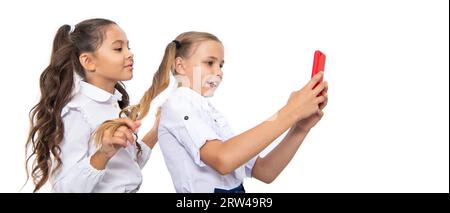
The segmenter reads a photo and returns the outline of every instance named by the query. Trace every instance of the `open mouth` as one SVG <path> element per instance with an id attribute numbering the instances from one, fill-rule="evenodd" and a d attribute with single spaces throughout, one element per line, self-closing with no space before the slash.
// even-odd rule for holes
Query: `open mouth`
<path id="1" fill-rule="evenodd" d="M 215 89 L 220 85 L 220 81 L 206 81 L 206 83 L 211 89 Z"/>

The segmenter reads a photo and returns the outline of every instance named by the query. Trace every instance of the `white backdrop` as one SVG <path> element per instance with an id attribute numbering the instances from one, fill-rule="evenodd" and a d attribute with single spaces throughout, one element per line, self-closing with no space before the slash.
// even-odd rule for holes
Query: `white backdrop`
<path id="1" fill-rule="evenodd" d="M 314 49 L 320 49 L 328 55 L 325 78 L 329 83 L 329 104 L 324 118 L 311 132 L 288 167 L 272 184 L 268 185 L 253 179 L 247 179 L 245 185 L 248 192 L 449 192 L 449 3 L 445 0 L 391 0 L 361 1 L 355 0 L 273 1 L 111 1 L 78 0 L 74 1 L 18 1 L 0 1 L 1 81 L 1 110 L 2 114 L 0 160 L 0 192 L 19 192 L 25 180 L 24 163 L 24 146 L 28 128 L 28 112 L 39 98 L 38 79 L 41 72 L 48 65 L 53 36 L 61 24 L 75 24 L 87 18 L 101 17 L 115 20 L 127 33 L 135 59 L 134 78 L 126 84 L 134 104 L 150 84 L 152 76 L 160 62 L 165 46 L 180 33 L 191 30 L 211 32 L 219 37 L 225 45 L 225 79 L 212 101 L 225 114 L 237 133 L 247 130 L 270 116 L 286 102 L 291 91 L 301 88 L 309 80 Z M 157 145 L 151 158 L 143 171 L 144 179 L 140 192 L 174 192 L 171 179 Z M 148 116 L 141 131 L 152 127 L 153 118 Z M 167 95 L 166 91 L 153 106 L 159 105 Z M 30 192 L 32 187 L 28 184 L 21 192 Z"/>

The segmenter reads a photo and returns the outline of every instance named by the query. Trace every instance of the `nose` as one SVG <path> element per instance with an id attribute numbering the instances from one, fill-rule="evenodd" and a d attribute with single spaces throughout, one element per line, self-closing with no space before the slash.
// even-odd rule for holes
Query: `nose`
<path id="1" fill-rule="evenodd" d="M 133 59 L 134 58 L 134 54 L 130 51 L 132 50 L 128 50 L 127 53 L 126 58 L 129 59 Z"/>
<path id="2" fill-rule="evenodd" d="M 220 77 L 222 80 L 223 76 L 223 72 L 221 68 L 219 68 L 216 72 L 216 76 Z"/>

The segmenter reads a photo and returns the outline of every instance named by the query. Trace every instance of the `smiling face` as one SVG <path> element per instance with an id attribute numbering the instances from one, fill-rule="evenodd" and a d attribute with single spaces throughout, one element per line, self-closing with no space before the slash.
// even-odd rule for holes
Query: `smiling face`
<path id="1" fill-rule="evenodd" d="M 104 40 L 94 53 L 86 53 L 80 55 L 80 60 L 86 71 L 86 78 L 88 82 L 103 88 L 110 88 L 111 85 L 115 85 L 119 81 L 129 80 L 132 78 L 133 64 L 133 55 L 129 48 L 129 43 L 126 35 L 120 27 L 114 24 L 106 27 Z"/>
<path id="2" fill-rule="evenodd" d="M 189 57 L 185 58 L 177 57 L 175 61 L 175 68 L 178 75 L 182 75 L 189 82 L 183 81 L 181 86 L 189 87 L 203 96 L 208 97 L 213 96 L 215 91 L 221 83 L 223 76 L 222 68 L 224 63 L 224 50 L 223 46 L 220 42 L 212 40 L 207 40 L 200 42 L 194 46 Z"/>

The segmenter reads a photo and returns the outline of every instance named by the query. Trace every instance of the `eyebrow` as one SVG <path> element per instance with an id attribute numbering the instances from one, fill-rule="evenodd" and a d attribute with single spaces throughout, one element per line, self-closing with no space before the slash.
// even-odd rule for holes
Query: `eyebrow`
<path id="1" fill-rule="evenodd" d="M 209 56 L 208 58 L 218 61 L 218 58 L 214 56 Z M 221 63 L 225 63 L 225 62 L 223 59 Z"/>
<path id="2" fill-rule="evenodd" d="M 117 40 L 113 42 L 112 43 L 112 44 L 119 43 L 124 43 L 126 42 L 122 40 Z M 128 41 L 125 43 L 129 44 L 129 41 Z"/>

